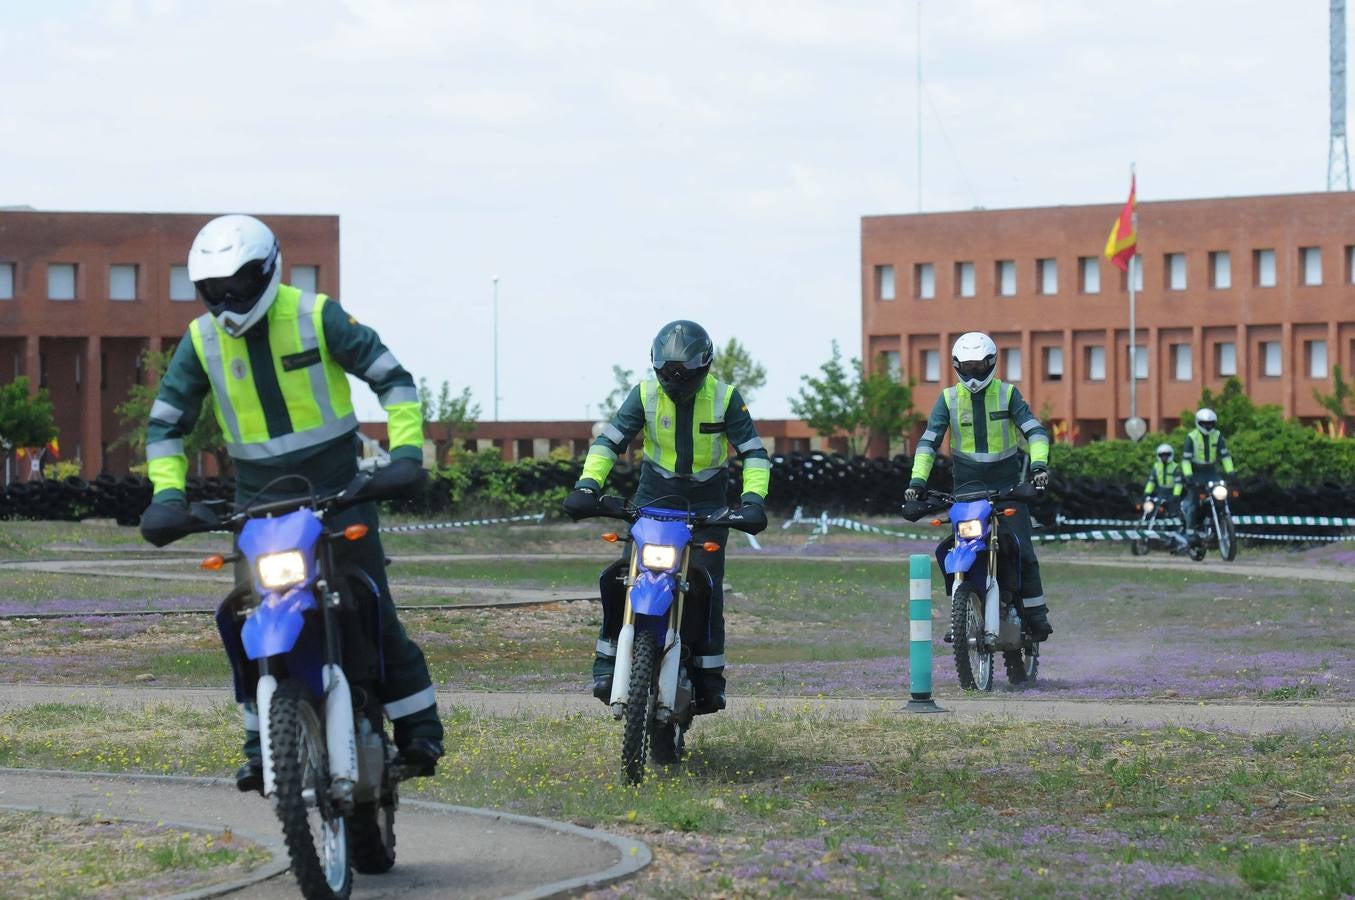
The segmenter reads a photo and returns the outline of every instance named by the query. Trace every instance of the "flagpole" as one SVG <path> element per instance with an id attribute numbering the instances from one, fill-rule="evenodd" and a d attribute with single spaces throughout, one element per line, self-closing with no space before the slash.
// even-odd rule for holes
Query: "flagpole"
<path id="1" fill-rule="evenodd" d="M 1136 295 L 1135 290 L 1137 258 L 1137 240 L 1133 252 L 1130 257 L 1128 274 L 1129 302 L 1129 363 L 1130 387 L 1129 420 L 1138 419 L 1137 410 L 1137 354 L 1136 331 Z M 1137 203 L 1132 212 L 1133 234 L 1137 237 Z M 1135 166 L 1131 163 L 1131 184 L 1135 184 Z"/>

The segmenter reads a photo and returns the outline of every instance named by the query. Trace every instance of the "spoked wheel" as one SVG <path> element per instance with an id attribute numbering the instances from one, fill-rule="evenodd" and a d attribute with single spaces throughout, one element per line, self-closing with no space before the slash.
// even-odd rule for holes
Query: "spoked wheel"
<path id="1" fill-rule="evenodd" d="M 637 785 L 643 781 L 650 737 L 649 728 L 652 720 L 656 698 L 655 680 L 658 649 L 656 636 L 651 630 L 636 632 L 634 640 L 630 680 L 624 724 L 622 760 L 627 782 Z"/>
<path id="2" fill-rule="evenodd" d="M 349 896 L 352 884 L 346 823 L 330 803 L 325 739 L 318 715 L 305 688 L 297 682 L 287 681 L 279 686 L 271 701 L 269 725 L 276 784 L 276 812 L 281 822 L 292 868 L 304 897 L 309 900 L 343 900 Z"/>
<path id="3" fill-rule="evenodd" d="M 1234 523 L 1229 514 L 1225 512 L 1219 516 L 1218 541 L 1220 556 L 1226 561 L 1234 561 L 1237 555 L 1237 543 Z"/>
<path id="4" fill-rule="evenodd" d="M 655 764 L 670 765 L 680 762 L 685 752 L 685 729 L 679 724 L 671 721 L 667 723 L 652 723 L 650 758 Z"/>
<path id="5" fill-rule="evenodd" d="M 993 652 L 983 648 L 983 614 L 982 601 L 974 590 L 967 585 L 960 585 L 955 590 L 952 600 L 952 633 L 954 637 L 953 649 L 959 681 L 963 689 L 989 691 L 992 687 Z"/>

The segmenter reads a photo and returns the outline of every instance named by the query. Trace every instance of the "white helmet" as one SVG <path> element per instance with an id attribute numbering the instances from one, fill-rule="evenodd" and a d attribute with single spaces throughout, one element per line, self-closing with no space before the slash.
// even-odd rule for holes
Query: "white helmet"
<path id="1" fill-rule="evenodd" d="M 954 369 L 961 383 L 973 393 L 981 392 L 991 381 L 996 370 L 997 348 L 994 342 L 988 335 L 978 332 L 971 332 L 961 335 L 955 342 L 952 349 L 952 361 Z"/>
<path id="2" fill-rule="evenodd" d="M 193 240 L 188 259 L 188 275 L 209 311 L 228 334 L 238 338 L 265 316 L 277 296 L 281 272 L 281 255 L 275 236 L 265 224 L 252 216 L 234 214 L 219 217 L 207 223 Z"/>
<path id="3" fill-rule="evenodd" d="M 1207 433 L 1213 430 L 1217 425 L 1217 415 L 1212 409 L 1206 408 L 1202 408 L 1197 411 L 1195 419 L 1197 428 Z"/>
<path id="4" fill-rule="evenodd" d="M 1155 453 L 1164 463 L 1170 462 L 1174 457 L 1174 449 L 1170 444 L 1162 443 L 1156 448 Z"/>

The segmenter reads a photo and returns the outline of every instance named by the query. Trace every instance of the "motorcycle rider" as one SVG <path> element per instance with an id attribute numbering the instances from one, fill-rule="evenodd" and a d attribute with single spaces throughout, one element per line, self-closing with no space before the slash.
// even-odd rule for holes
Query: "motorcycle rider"
<path id="1" fill-rule="evenodd" d="M 1183 520 L 1183 533 L 1194 547 L 1201 543 L 1198 527 L 1200 509 L 1199 496 L 1209 482 L 1219 480 L 1218 470 L 1221 465 L 1224 474 L 1232 475 L 1235 469 L 1234 462 L 1218 426 L 1217 414 L 1211 408 L 1200 408 L 1195 415 L 1196 428 L 1187 434 L 1183 449 L 1181 468 L 1186 487 L 1182 504 Z"/>
<path id="2" fill-rule="evenodd" d="M 652 342 L 650 355 L 653 372 L 631 390 L 623 403 L 590 448 L 579 480 L 563 506 L 575 521 L 599 510 L 602 488 L 618 456 L 625 453 L 631 441 L 644 430 L 643 459 L 638 487 L 632 502 L 639 507 L 677 496 L 688 503 L 692 512 L 710 514 L 728 506 L 730 454 L 737 454 L 743 464 L 741 508 L 736 513 L 753 525 L 753 534 L 766 527 L 765 503 L 772 464 L 737 387 L 721 382 L 709 373 L 714 357 L 714 346 L 704 327 L 685 319 L 664 324 Z M 691 563 L 703 566 L 712 578 L 708 640 L 692 644 L 691 650 L 694 714 L 712 713 L 725 708 L 723 586 L 724 558 L 728 529 L 697 529 L 691 548 Z M 604 628 L 599 634 L 593 668 L 593 693 L 604 703 L 610 702 L 617 649 L 616 635 L 607 635 Z M 712 540 L 720 545 L 714 553 L 704 550 L 701 543 Z M 631 551 L 628 543 L 621 559 L 627 560 Z"/>
<path id="3" fill-rule="evenodd" d="M 147 538 L 193 523 L 184 495 L 188 466 L 183 439 L 192 431 L 209 392 L 236 473 L 236 503 L 267 502 L 341 491 L 358 475 L 354 438 L 357 428 L 346 375 L 361 377 L 378 395 L 388 415 L 391 466 L 422 466 L 423 421 L 414 381 L 371 328 L 350 317 L 334 299 L 281 283 L 282 257 L 275 236 L 262 221 L 242 214 L 211 219 L 198 233 L 189 252 L 188 273 L 208 311 L 193 321 L 174 352 L 149 415 L 146 452 L 154 497 L 141 522 Z M 399 622 L 389 589 L 375 503 L 364 503 L 326 521 L 329 527 L 363 523 L 370 529 L 363 539 L 335 544 L 341 560 L 359 566 L 378 586 L 385 674 L 379 693 L 393 725 L 400 763 L 408 772 L 431 775 L 442 752 L 443 731 L 425 658 Z M 246 763 L 236 773 L 240 791 L 263 789 L 258 714 L 252 703 L 244 705 Z M 238 589 L 251 589 L 249 567 L 240 561 L 235 570 Z"/>
<path id="4" fill-rule="evenodd" d="M 959 383 L 944 390 L 938 398 L 919 441 L 905 499 L 910 501 L 926 499 L 927 483 L 942 437 L 951 429 L 950 445 L 956 492 L 962 492 L 966 485 L 977 483 L 989 490 L 1006 490 L 1022 482 L 1023 459 L 1018 444 L 1018 430 L 1029 446 L 1031 481 L 1040 490 L 1048 484 L 1049 436 L 1015 386 L 995 378 L 997 347 L 987 333 L 971 332 L 961 335 L 952 347 L 952 363 Z M 1052 636 L 1038 562 L 1031 541 L 1031 518 L 1027 505 L 1017 504 L 1008 529 L 1019 539 L 1021 568 L 1021 616 L 1037 642 Z"/>
<path id="5" fill-rule="evenodd" d="M 1183 491 L 1183 479 L 1180 465 L 1174 461 L 1174 450 L 1170 444 L 1162 443 L 1154 450 L 1157 461 L 1153 463 L 1144 487 L 1144 502 L 1153 501 L 1158 502 L 1160 514 L 1170 515 L 1173 507 L 1177 507 L 1178 514 Z M 1186 530 L 1183 517 L 1179 536 L 1180 545 L 1184 545 L 1186 538 Z M 1169 483 L 1171 488 L 1170 498 L 1166 497 Z"/>

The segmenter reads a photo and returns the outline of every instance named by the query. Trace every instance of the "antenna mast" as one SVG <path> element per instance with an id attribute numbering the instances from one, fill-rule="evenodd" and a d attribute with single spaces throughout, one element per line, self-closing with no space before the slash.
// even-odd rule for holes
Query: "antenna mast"
<path id="1" fill-rule="evenodd" d="M 1345 0 L 1330 0 L 1330 130 L 1327 187 L 1328 191 L 1341 190 L 1351 190 L 1351 179 L 1346 130 L 1346 43 Z"/>

